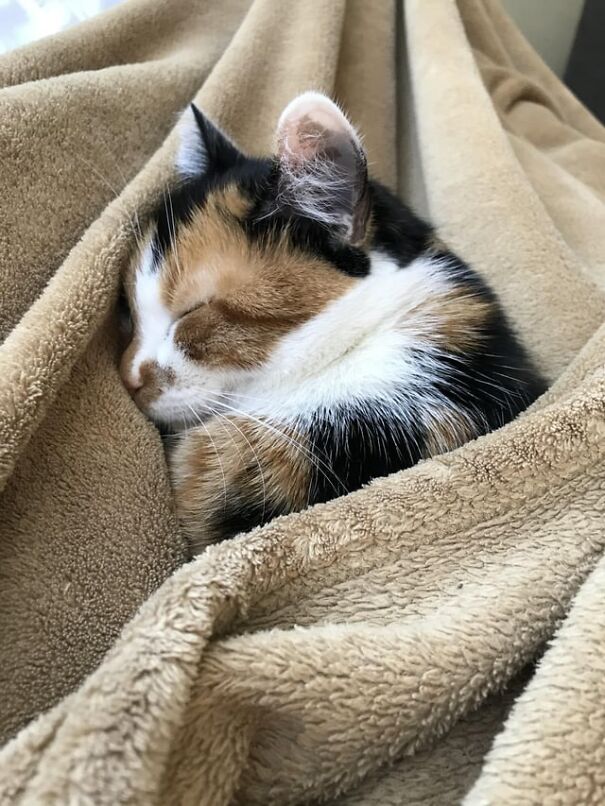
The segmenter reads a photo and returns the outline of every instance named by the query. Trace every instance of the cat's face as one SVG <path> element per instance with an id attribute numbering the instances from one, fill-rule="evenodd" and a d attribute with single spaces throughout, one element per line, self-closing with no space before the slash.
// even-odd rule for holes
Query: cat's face
<path id="1" fill-rule="evenodd" d="M 163 202 L 128 273 L 126 288 L 132 315 L 132 340 L 121 361 L 121 375 L 139 407 L 154 419 L 168 426 L 182 427 L 227 404 L 231 395 L 243 395 L 262 379 L 266 389 L 297 372 L 297 349 L 284 349 L 287 340 L 295 344 L 297 331 L 312 326 L 329 305 L 351 289 L 369 269 L 365 243 L 369 206 L 365 156 L 359 138 L 340 110 L 324 96 L 308 92 L 286 107 L 277 127 L 277 156 L 263 161 L 246 157 L 194 107 L 187 113 L 181 125 L 182 146 L 178 163 L 184 182 Z"/>

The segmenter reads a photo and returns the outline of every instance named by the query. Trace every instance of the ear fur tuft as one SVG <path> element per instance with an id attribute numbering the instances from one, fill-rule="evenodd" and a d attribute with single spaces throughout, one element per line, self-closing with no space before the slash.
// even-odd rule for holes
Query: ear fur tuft
<path id="1" fill-rule="evenodd" d="M 176 161 L 176 166 L 179 173 L 185 179 L 198 177 L 209 171 L 222 172 L 233 166 L 243 155 L 231 140 L 207 117 L 192 103 L 183 113 L 178 125 L 180 140 Z"/>
<path id="2" fill-rule="evenodd" d="M 341 236 L 354 243 L 362 240 L 365 233 L 369 211 L 368 194 L 367 159 L 359 135 L 338 106 L 326 96 L 316 92 L 307 92 L 294 99 L 282 113 L 277 128 L 277 149 L 280 172 L 280 201 L 300 214 L 335 229 Z"/>

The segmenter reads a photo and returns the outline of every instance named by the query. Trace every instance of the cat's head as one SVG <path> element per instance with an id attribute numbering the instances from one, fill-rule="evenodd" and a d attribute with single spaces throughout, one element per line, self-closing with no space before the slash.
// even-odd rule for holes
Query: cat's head
<path id="1" fill-rule="evenodd" d="M 296 349 L 297 334 L 313 325 L 321 313 L 369 271 L 368 236 L 371 203 L 365 154 L 359 136 L 340 109 L 327 96 L 306 92 L 286 107 L 276 127 L 276 156 L 262 160 L 244 154 L 193 105 L 182 120 L 178 167 L 183 181 L 163 200 L 145 235 L 125 283 L 132 316 L 132 340 L 121 361 L 121 376 L 139 406 L 154 419 L 168 426 L 190 424 L 233 395 L 259 388 L 261 378 L 267 391 L 282 378 L 296 376 L 301 360 L 314 360 Z"/>

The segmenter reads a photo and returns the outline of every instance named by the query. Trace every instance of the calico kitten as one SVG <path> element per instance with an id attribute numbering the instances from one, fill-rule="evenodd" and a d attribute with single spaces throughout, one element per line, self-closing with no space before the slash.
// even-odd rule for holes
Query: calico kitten
<path id="1" fill-rule="evenodd" d="M 493 293 L 477 275 L 436 238 L 434 232 L 380 184 L 369 179 L 361 139 L 339 108 L 323 94 L 305 93 L 285 108 L 277 128 L 277 154 L 264 160 L 246 156 L 194 106 L 183 116 L 178 167 L 183 180 L 159 208 L 125 284 L 133 317 L 133 338 L 120 364 L 123 379 L 138 406 L 157 423 L 178 433 L 168 458 L 180 519 L 195 551 L 281 515 L 353 491 L 370 481 L 454 448 L 511 420 L 540 394 L 543 385 L 510 328 Z"/>

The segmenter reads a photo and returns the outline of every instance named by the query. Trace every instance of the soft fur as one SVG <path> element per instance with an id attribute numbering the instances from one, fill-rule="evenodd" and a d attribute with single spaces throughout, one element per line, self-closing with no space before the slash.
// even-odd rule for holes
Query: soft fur
<path id="1" fill-rule="evenodd" d="M 605 560 L 605 204 L 605 131 L 536 56 L 492 0 L 409 0 L 402 2 L 131 0 L 81 25 L 2 56 L 3 83 L 0 328 L 7 337 L 0 350 L 0 569 L 1 699 L 0 750 L 0 801 L 8 806 L 51 804 L 214 806 L 321 803 L 355 806 L 605 803 Z M 492 285 L 520 336 L 552 386 L 529 411 L 495 432 L 359 490 L 211 547 L 174 574 L 183 557 L 158 432 L 130 400 L 116 373 L 115 299 L 119 277 L 134 246 L 129 218 L 160 197 L 173 168 L 177 137 L 166 136 L 191 95 L 252 153 L 270 153 L 271 123 L 297 91 L 318 85 L 338 96 L 362 127 L 372 172 L 439 223 L 439 233 Z M 510 679 L 539 652 L 542 656 L 521 697 Z M 76 156 L 78 152 L 111 182 L 115 192 Z"/>
<path id="2" fill-rule="evenodd" d="M 231 536 L 275 517 L 353 491 L 370 481 L 456 447 L 509 421 L 540 393 L 541 384 L 487 285 L 435 237 L 434 231 L 368 175 L 361 139 L 339 108 L 323 95 L 307 92 L 288 105 L 277 125 L 275 158 L 249 159 L 194 106 L 183 116 L 178 164 L 183 182 L 165 198 L 141 243 L 127 285 L 134 326 L 132 341 L 122 360 L 122 375 L 137 404 L 158 423 L 180 435 L 169 455 L 180 518 L 194 548 Z"/>

